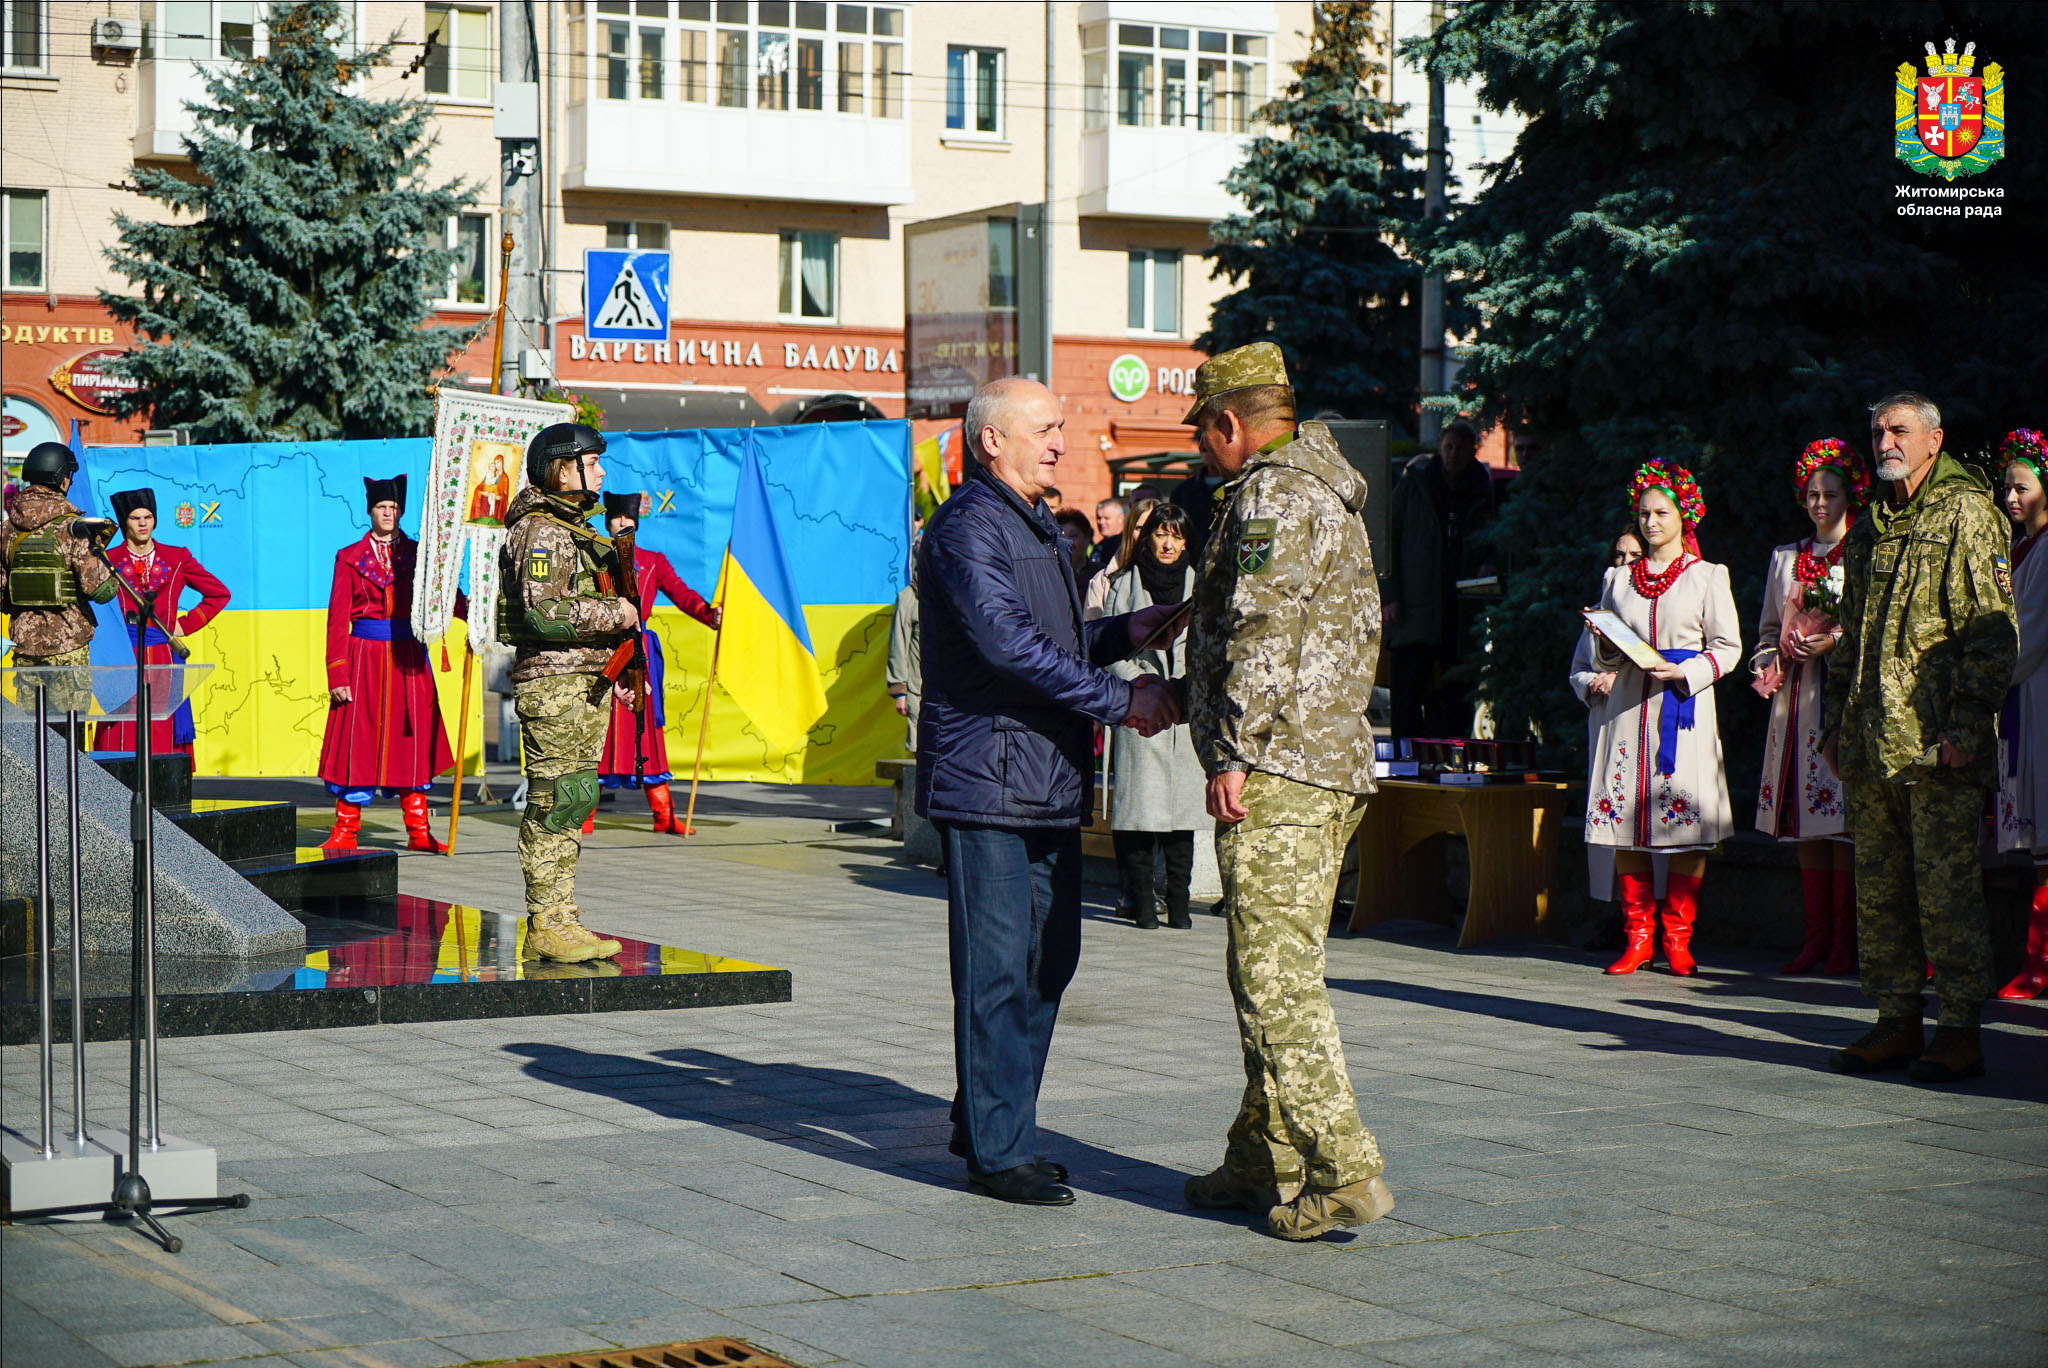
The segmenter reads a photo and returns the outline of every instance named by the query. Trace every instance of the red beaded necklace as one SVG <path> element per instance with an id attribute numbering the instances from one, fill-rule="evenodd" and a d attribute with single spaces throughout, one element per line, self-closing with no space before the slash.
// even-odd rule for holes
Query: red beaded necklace
<path id="1" fill-rule="evenodd" d="M 1647 557 L 1640 558 L 1631 564 L 1631 575 L 1633 587 L 1639 595 L 1647 599 L 1656 600 L 1668 591 L 1688 566 L 1691 558 L 1683 552 L 1663 572 L 1653 574 L 1649 569 L 1649 561 Z"/>
<path id="2" fill-rule="evenodd" d="M 1817 583 L 1826 578 L 1829 568 L 1840 565 L 1846 546 L 1845 535 L 1824 558 L 1815 558 L 1812 553 L 1813 542 L 1811 538 L 1802 543 L 1795 562 L 1795 579 L 1803 584 Z"/>

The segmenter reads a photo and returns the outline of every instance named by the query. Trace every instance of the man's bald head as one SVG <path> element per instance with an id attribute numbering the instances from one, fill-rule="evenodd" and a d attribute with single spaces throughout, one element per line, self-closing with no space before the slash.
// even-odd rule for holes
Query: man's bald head
<path id="1" fill-rule="evenodd" d="M 1065 453 L 1063 412 L 1058 398 L 1042 382 L 1022 377 L 1006 377 L 984 384 L 970 400 L 963 426 L 968 449 L 998 480 L 1032 504 L 1053 484 L 1057 462 Z"/>

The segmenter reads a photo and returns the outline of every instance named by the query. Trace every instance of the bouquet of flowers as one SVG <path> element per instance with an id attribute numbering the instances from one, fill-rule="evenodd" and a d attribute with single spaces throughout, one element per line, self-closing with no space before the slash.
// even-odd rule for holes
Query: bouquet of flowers
<path id="1" fill-rule="evenodd" d="M 1845 575 L 1844 569 L 1839 563 L 1828 567 L 1825 576 L 1818 581 L 1800 585 L 1798 591 L 1800 608 L 1805 613 L 1818 616 L 1824 625 L 1809 630 L 1833 631 L 1839 618 Z"/>

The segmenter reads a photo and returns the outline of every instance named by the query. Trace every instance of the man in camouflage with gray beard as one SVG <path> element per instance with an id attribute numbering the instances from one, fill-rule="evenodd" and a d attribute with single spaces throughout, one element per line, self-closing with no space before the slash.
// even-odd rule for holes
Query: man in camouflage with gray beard
<path id="1" fill-rule="evenodd" d="M 500 638 L 518 647 L 512 678 L 529 788 L 518 841 L 529 918 L 528 949 L 542 958 L 567 964 L 612 957 L 622 950 L 618 941 L 596 936 L 584 927 L 573 894 L 583 821 L 595 810 L 599 792 L 598 772 L 615 686 L 609 667 L 621 642 L 640 629 L 638 610 L 618 593 L 619 563 L 611 542 L 587 524 L 602 489 L 604 439 L 593 427 L 566 423 L 547 426 L 528 443 L 528 486 L 514 498 L 506 513 L 507 539 L 500 553 L 503 594 L 499 619 Z"/>
<path id="2" fill-rule="evenodd" d="M 1381 620 L 1376 577 L 1362 519 L 1367 488 L 1320 422 L 1296 426 L 1293 395 L 1278 346 L 1261 342 L 1216 356 L 1199 368 L 1189 414 L 1209 472 L 1225 478 L 1194 593 L 1188 660 L 1188 711 L 1196 750 L 1208 775 L 1208 811 L 1218 822 L 1217 850 L 1228 922 L 1227 971 L 1239 1023 L 1247 1085 L 1219 1170 L 1187 1181 L 1185 1196 L 1194 1206 L 1261 1211 L 1273 1235 L 1299 1241 L 1376 1219 L 1394 1208 L 1376 1142 L 1360 1120 L 1325 982 L 1324 948 L 1342 857 L 1374 788 L 1374 739 L 1367 716 Z"/>

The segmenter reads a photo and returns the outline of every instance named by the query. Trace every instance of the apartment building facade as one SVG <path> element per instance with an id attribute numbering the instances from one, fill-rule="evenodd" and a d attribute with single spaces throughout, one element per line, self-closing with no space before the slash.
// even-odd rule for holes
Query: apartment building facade
<path id="1" fill-rule="evenodd" d="M 1308 39 L 1309 3 L 1119 1 L 847 4 L 757 0 L 536 0 L 546 321 L 505 338 L 508 353 L 545 352 L 561 385 L 599 401 L 614 431 L 789 421 L 823 402 L 901 417 L 908 403 L 905 313 L 931 283 L 906 277 L 905 238 L 933 220 L 996 216 L 1050 200 L 1052 384 L 1067 406 L 1071 497 L 1108 492 L 1108 457 L 1190 449 L 1180 419 L 1211 303 L 1225 290 L 1202 257 L 1210 222 L 1234 210 L 1222 183 L 1257 130 L 1251 113 L 1287 80 Z M 133 341 L 97 304 L 97 291 L 130 288 L 104 261 L 117 212 L 147 217 L 156 206 L 119 187 L 137 164 L 180 166 L 203 70 L 265 51 L 268 5 L 256 0 L 7 0 L 0 13 L 0 219 L 6 233 L 0 369 L 9 452 L 81 422 L 88 442 L 131 440 L 138 426 L 106 416 L 103 361 Z M 483 188 L 477 204 L 446 227 L 461 257 L 439 309 L 444 320 L 487 324 L 498 299 L 499 158 L 492 99 L 502 74 L 499 6 L 477 0 L 413 3 L 362 0 L 344 8 L 355 35 L 399 39 L 395 63 L 364 78 L 366 94 L 415 93 L 433 104 L 433 179 L 463 178 Z M 585 249 L 611 247 L 671 253 L 668 340 L 605 344 L 588 336 L 581 276 Z M 492 342 L 487 326 L 454 366 L 464 383 L 488 385 Z M 991 245 L 991 298 L 1020 279 Z"/>

